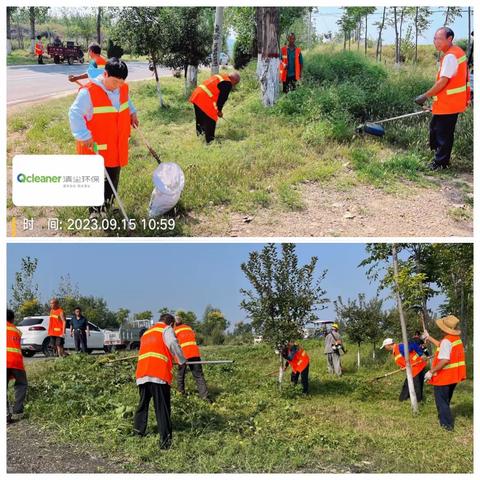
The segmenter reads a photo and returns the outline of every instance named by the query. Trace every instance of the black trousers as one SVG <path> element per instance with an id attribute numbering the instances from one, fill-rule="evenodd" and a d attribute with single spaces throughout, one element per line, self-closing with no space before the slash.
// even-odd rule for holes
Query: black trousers
<path id="1" fill-rule="evenodd" d="M 296 89 L 296 81 L 295 77 L 287 77 L 286 80 L 286 82 L 283 82 L 283 93 L 287 93 Z"/>
<path id="2" fill-rule="evenodd" d="M 15 398 L 12 414 L 18 414 L 23 413 L 24 409 L 24 404 L 28 388 L 28 385 L 26 373 L 24 370 L 14 369 L 7 369 L 7 392 L 9 380 L 13 378 L 15 382 L 14 384 Z M 9 410 L 8 395 L 7 393 L 7 417 L 9 414 Z"/>
<path id="3" fill-rule="evenodd" d="M 43 59 L 43 55 L 38 55 L 37 59 L 37 63 L 40 64 L 44 64 Z"/>
<path id="4" fill-rule="evenodd" d="M 445 115 L 433 115 L 430 124 L 430 149 L 435 152 L 435 156 L 434 163 L 443 166 L 448 166 L 449 164 L 454 141 L 454 134 L 458 116 L 458 114 L 449 114 Z"/>
<path id="5" fill-rule="evenodd" d="M 90 207 L 89 209 L 90 213 L 95 212 L 106 211 L 111 208 L 115 198 L 113 191 L 105 175 L 104 184 L 104 202 L 103 206 L 99 207 Z M 116 191 L 118 192 L 118 186 L 120 177 L 121 167 L 106 167 L 106 170 L 109 176 Z"/>
<path id="6" fill-rule="evenodd" d="M 85 330 L 79 329 L 75 329 L 74 332 L 74 337 L 75 349 L 78 353 L 80 350 L 84 353 L 87 353 L 87 335 Z"/>
<path id="7" fill-rule="evenodd" d="M 451 412 L 450 405 L 453 394 L 457 384 L 449 384 L 451 385 L 439 386 L 434 386 L 434 396 L 437 409 L 440 426 L 448 430 L 453 430 L 454 426 L 454 420 L 453 416 Z"/>
<path id="8" fill-rule="evenodd" d="M 291 380 L 294 385 L 297 385 L 299 377 L 301 378 L 301 381 L 303 389 L 303 393 L 308 393 L 309 384 L 308 379 L 309 369 L 309 365 L 307 365 L 307 366 L 301 373 L 299 372 L 294 373 L 292 370 L 291 376 Z"/>
<path id="9" fill-rule="evenodd" d="M 425 369 L 413 378 L 414 388 L 418 403 L 423 400 L 423 395 L 424 379 L 426 371 Z M 405 379 L 399 398 L 400 401 L 404 401 L 410 398 L 407 379 Z"/>
<path id="10" fill-rule="evenodd" d="M 214 140 L 215 137 L 216 121 L 211 118 L 207 115 L 196 105 L 194 105 L 196 125 L 196 129 L 197 135 L 205 134 L 206 142 L 207 144 Z"/>
<path id="11" fill-rule="evenodd" d="M 157 426 L 160 437 L 160 448 L 165 449 L 170 448 L 172 439 L 171 407 L 170 394 L 170 385 L 166 384 L 159 384 L 148 382 L 139 386 L 140 401 L 134 417 L 134 431 L 141 436 L 145 435 L 147 426 L 150 400 L 153 398 L 154 408 L 157 422 Z"/>
<path id="12" fill-rule="evenodd" d="M 203 374 L 202 365 L 188 365 L 191 371 L 196 383 L 198 392 L 201 398 L 206 399 L 208 398 L 208 391 L 206 383 Z M 177 377 L 178 389 L 180 393 L 185 394 L 185 377 L 187 368 L 187 364 L 179 365 Z M 200 357 L 193 357 L 188 359 L 188 361 L 201 361 Z"/>

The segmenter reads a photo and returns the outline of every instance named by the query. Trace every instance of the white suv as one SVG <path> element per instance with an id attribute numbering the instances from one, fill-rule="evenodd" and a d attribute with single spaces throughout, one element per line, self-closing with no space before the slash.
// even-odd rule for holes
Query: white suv
<path id="1" fill-rule="evenodd" d="M 31 317 L 26 317 L 16 326 L 22 332 L 21 343 L 22 354 L 27 357 L 31 357 L 37 353 L 43 353 L 47 356 L 51 356 L 53 353 L 49 346 L 48 328 L 49 324 L 49 316 L 33 316 Z M 88 354 L 95 350 L 104 350 L 104 331 L 89 321 L 90 336 L 87 336 L 87 340 Z M 70 336 L 70 327 L 71 317 L 66 317 L 66 322 L 65 349 L 75 349 L 74 338 Z"/>

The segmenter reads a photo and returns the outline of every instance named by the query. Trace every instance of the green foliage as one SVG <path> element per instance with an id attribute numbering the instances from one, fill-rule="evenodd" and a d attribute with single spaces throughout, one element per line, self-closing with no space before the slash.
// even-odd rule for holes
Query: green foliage
<path id="1" fill-rule="evenodd" d="M 224 343 L 226 336 L 225 331 L 228 327 L 229 323 L 220 310 L 209 305 L 205 310 L 199 332 L 201 343 L 209 345 L 220 345 Z"/>
<path id="2" fill-rule="evenodd" d="M 310 395 L 302 396 L 300 387 L 291 386 L 286 377 L 282 390 L 274 389 L 276 378 L 268 373 L 279 368 L 271 348 L 265 345 L 202 347 L 202 355 L 211 360 L 229 358 L 236 361 L 232 366 L 204 366 L 204 372 L 214 405 L 208 404 L 198 398 L 192 376 L 187 374 L 187 397 L 181 396 L 172 387 L 173 448 L 167 452 L 159 452 L 155 416 L 151 409 L 146 437 L 132 436 L 134 410 L 138 403 L 138 390 L 135 384 L 135 361 L 116 362 L 108 366 L 103 361 L 117 356 L 97 358 L 73 354 L 65 359 L 27 363 L 30 388 L 26 412 L 31 423 L 41 429 L 45 439 L 61 447 L 73 444 L 82 449 L 116 462 L 131 473 L 299 473 L 451 473 L 473 473 L 473 383 L 471 378 L 457 387 L 452 402 L 456 417 L 455 432 L 445 432 L 439 427 L 431 386 L 425 385 L 425 401 L 418 415 L 412 416 L 409 404 L 398 402 L 398 394 L 405 377 L 398 374 L 373 383 L 371 379 L 396 368 L 390 357 L 381 352 L 376 360 L 371 360 L 371 346 L 362 346 L 363 369 L 356 371 L 354 349 L 342 357 L 344 375 L 338 379 L 327 374 L 322 344 L 314 339 L 301 343 L 310 356 Z M 436 451 L 449 451 L 448 455 L 433 455 L 420 448 L 412 448 L 412 438 L 418 437 L 418 432 L 427 432 L 434 441 Z M 291 441 L 300 436 L 303 441 Z M 473 364 L 470 356 L 466 364 Z"/>
<path id="3" fill-rule="evenodd" d="M 264 341 L 275 347 L 282 345 L 291 340 L 301 338 L 302 329 L 307 322 L 316 319 L 315 312 L 320 309 L 328 300 L 324 298 L 326 292 L 321 287 L 321 282 L 326 275 L 326 271 L 321 272 L 318 277 L 314 274 L 318 258 L 312 257 L 309 263 L 299 266 L 294 244 L 281 244 L 281 257 L 275 244 L 268 244 L 260 251 L 250 252 L 248 262 L 242 263 L 241 268 L 252 286 L 251 290 L 243 289 L 239 290 L 244 297 L 240 307 L 246 311 L 256 333 L 263 336 Z"/>
<path id="4" fill-rule="evenodd" d="M 10 308 L 15 312 L 18 319 L 31 315 L 39 314 L 41 310 L 38 285 L 34 280 L 35 273 L 38 265 L 38 259 L 27 256 L 21 259 L 21 270 L 15 273 L 15 281 L 11 288 L 11 304 Z"/>
<path id="5" fill-rule="evenodd" d="M 235 41 L 233 49 L 233 54 L 234 68 L 238 70 L 246 66 L 252 57 L 250 51 L 250 43 L 243 43 L 241 39 L 237 38 Z"/>

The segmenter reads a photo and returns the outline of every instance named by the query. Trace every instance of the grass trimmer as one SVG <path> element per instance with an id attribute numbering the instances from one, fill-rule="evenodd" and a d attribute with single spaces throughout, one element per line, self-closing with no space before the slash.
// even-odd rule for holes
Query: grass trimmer
<path id="1" fill-rule="evenodd" d="M 364 133 L 379 137 L 383 137 L 385 134 L 385 129 L 381 124 L 402 119 L 416 116 L 432 112 L 428 109 L 393 117 L 378 121 L 374 122 L 367 122 L 358 126 L 356 129 L 356 133 L 360 134 Z"/>

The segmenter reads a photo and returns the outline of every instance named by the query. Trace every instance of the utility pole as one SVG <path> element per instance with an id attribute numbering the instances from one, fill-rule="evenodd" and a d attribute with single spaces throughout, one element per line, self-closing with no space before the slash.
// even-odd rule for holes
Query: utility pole
<path id="1" fill-rule="evenodd" d="M 402 337 L 404 348 L 404 354 L 406 365 L 407 380 L 412 410 L 415 414 L 418 413 L 418 403 L 414 387 L 412 371 L 409 355 L 408 338 L 400 293 L 399 285 L 398 266 L 398 260 L 396 244 L 392 244 L 392 252 L 394 276 L 395 292 L 401 325 Z"/>

